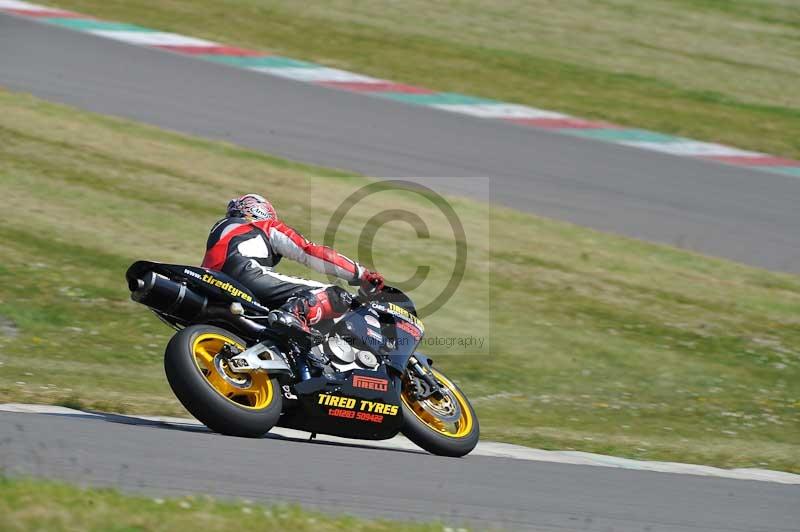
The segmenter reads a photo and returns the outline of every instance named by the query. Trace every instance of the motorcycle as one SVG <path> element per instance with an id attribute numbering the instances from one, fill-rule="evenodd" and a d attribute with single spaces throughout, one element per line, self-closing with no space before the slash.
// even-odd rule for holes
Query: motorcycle
<path id="1" fill-rule="evenodd" d="M 132 299 L 150 308 L 161 320 L 177 330 L 166 347 L 164 362 L 167 379 L 176 397 L 191 414 L 214 432 L 241 437 L 261 437 L 276 425 L 319 434 L 370 440 L 389 439 L 400 433 L 432 454 L 457 457 L 466 455 L 476 446 L 479 436 L 479 422 L 466 395 L 425 356 L 416 350 L 425 332 L 412 301 L 400 290 L 386 285 L 382 290 L 359 290 L 347 314 L 306 333 L 260 304 L 250 290 L 226 274 L 200 267 L 137 261 L 125 272 Z"/>

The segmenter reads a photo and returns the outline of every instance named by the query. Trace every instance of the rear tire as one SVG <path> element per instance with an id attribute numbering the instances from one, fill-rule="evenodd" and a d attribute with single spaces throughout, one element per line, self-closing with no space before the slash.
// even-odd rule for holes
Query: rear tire
<path id="1" fill-rule="evenodd" d="M 435 455 L 458 457 L 464 456 L 473 450 L 478 443 L 480 430 L 477 417 L 465 394 L 441 372 L 433 370 L 434 376 L 450 395 L 450 401 L 456 401 L 461 414 L 452 427 L 445 424 L 440 424 L 435 416 L 426 412 L 421 406 L 421 402 L 412 400 L 404 390 L 401 403 L 403 414 L 403 424 L 402 433 L 418 446 Z"/>
<path id="2" fill-rule="evenodd" d="M 260 437 L 269 431 L 279 420 L 282 407 L 282 394 L 277 380 L 265 374 L 239 375 L 226 371 L 227 365 L 217 354 L 223 344 L 235 344 L 241 349 L 245 349 L 245 342 L 234 334 L 218 327 L 202 324 L 188 327 L 176 333 L 170 341 L 166 349 L 164 363 L 167 379 L 177 398 L 192 415 L 213 431 L 228 435 L 244 437 Z"/>

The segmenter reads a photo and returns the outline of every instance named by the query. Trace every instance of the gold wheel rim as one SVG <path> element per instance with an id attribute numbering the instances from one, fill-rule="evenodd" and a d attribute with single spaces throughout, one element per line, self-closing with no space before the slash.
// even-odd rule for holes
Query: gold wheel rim
<path id="1" fill-rule="evenodd" d="M 246 347 L 231 339 L 221 335 L 212 333 L 205 333 L 197 337 L 192 344 L 193 359 L 202 376 L 212 389 L 227 400 L 241 407 L 253 410 L 260 410 L 266 408 L 272 403 L 273 395 L 273 385 L 267 373 L 263 372 L 257 372 L 243 375 L 234 373 L 229 370 L 226 362 L 217 356 L 225 344 L 231 344 L 242 350 Z"/>
<path id="2" fill-rule="evenodd" d="M 454 384 L 441 373 L 431 368 L 432 373 L 439 383 L 443 385 L 449 393 L 441 400 L 430 398 L 420 401 L 409 396 L 409 386 L 404 385 L 401 397 L 403 402 L 419 420 L 432 429 L 445 436 L 453 438 L 462 438 L 468 435 L 472 430 L 474 422 L 472 414 L 466 399 L 459 391 Z M 453 422 L 445 422 L 430 411 L 448 406 L 441 403 L 455 400 L 460 411 L 458 419 Z"/>

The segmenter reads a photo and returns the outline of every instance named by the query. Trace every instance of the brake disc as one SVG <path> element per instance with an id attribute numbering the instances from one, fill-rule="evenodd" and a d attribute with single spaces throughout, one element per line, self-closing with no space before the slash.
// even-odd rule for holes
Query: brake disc
<path id="1" fill-rule="evenodd" d="M 430 397 L 426 399 L 417 401 L 421 408 L 441 421 L 445 423 L 453 423 L 457 421 L 461 418 L 461 407 L 449 389 L 442 387 L 442 392 L 443 398 L 439 400 Z"/>

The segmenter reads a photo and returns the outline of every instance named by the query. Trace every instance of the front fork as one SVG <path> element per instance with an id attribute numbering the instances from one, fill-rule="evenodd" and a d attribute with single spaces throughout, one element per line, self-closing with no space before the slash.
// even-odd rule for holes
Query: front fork
<path id="1" fill-rule="evenodd" d="M 421 386 L 417 385 L 416 395 L 418 399 L 426 399 L 432 396 L 438 399 L 442 399 L 443 395 L 441 387 L 435 378 L 431 370 L 427 360 L 423 357 L 424 362 L 422 362 L 413 354 L 409 359 L 409 365 L 418 379 L 424 382 L 425 386 Z"/>

